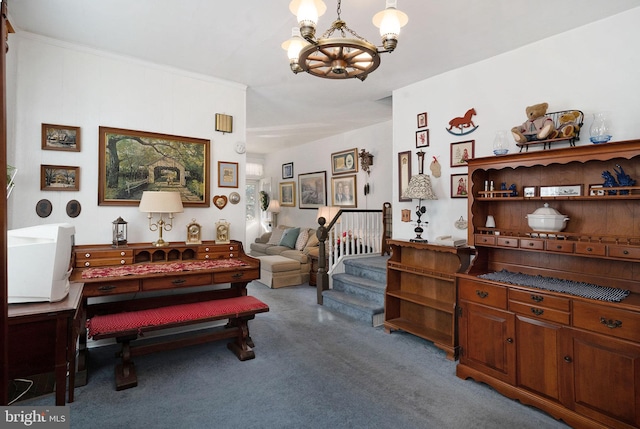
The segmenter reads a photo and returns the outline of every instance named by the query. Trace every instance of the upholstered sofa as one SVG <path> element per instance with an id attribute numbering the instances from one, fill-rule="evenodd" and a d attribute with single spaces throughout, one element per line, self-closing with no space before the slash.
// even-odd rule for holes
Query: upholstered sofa
<path id="1" fill-rule="evenodd" d="M 317 255 L 319 249 L 316 234 L 316 229 L 312 228 L 296 227 L 278 225 L 272 232 L 268 232 L 255 239 L 255 242 L 250 244 L 250 255 L 255 257 L 277 255 L 300 262 L 300 268 L 302 283 L 308 282 L 311 263 L 308 255 L 313 254 Z"/>

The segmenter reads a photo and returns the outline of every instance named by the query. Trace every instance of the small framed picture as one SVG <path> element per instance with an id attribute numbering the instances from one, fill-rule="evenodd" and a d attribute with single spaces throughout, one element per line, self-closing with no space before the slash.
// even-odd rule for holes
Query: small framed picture
<path id="1" fill-rule="evenodd" d="M 79 173 L 80 167 L 72 166 L 41 165 L 41 185 L 40 189 L 46 191 L 79 191 Z"/>
<path id="2" fill-rule="evenodd" d="M 451 198 L 468 198 L 468 174 L 451 174 Z"/>
<path id="3" fill-rule="evenodd" d="M 403 197 L 404 191 L 407 187 L 409 183 L 411 176 L 411 151 L 407 151 L 403 152 L 398 152 L 398 166 L 399 202 L 408 202 L 413 200 L 411 198 Z"/>
<path id="4" fill-rule="evenodd" d="M 523 189 L 523 194 L 524 198 L 531 198 L 536 197 L 536 186 L 524 186 Z"/>
<path id="5" fill-rule="evenodd" d="M 358 156 L 357 147 L 349 150 L 330 154 L 331 155 L 332 175 L 345 174 L 350 173 L 354 173 L 358 172 Z"/>
<path id="6" fill-rule="evenodd" d="M 293 166 L 294 164 L 295 163 L 292 162 L 288 163 L 282 164 L 282 179 L 292 179 L 294 176 L 294 170 Z"/>
<path id="7" fill-rule="evenodd" d="M 218 183 L 219 187 L 234 188 L 238 188 L 238 162 L 230 162 L 218 161 Z"/>
<path id="8" fill-rule="evenodd" d="M 80 150 L 80 127 L 59 125 L 46 124 L 42 123 L 42 150 L 72 151 L 79 152 Z"/>
<path id="9" fill-rule="evenodd" d="M 295 207 L 296 203 L 296 184 L 293 180 L 292 182 L 283 182 L 279 184 L 279 193 L 280 205 L 284 207 Z"/>
<path id="10" fill-rule="evenodd" d="M 416 148 L 428 147 L 429 145 L 429 130 L 427 129 L 425 130 L 421 130 L 416 132 Z"/>
<path id="11" fill-rule="evenodd" d="M 356 175 L 347 176 L 332 177 L 331 181 L 332 201 L 332 206 L 337 206 L 343 208 L 357 208 L 357 186 Z"/>
<path id="12" fill-rule="evenodd" d="M 474 158 L 474 140 L 470 140 L 461 142 L 451 143 L 451 167 L 460 167 L 467 166 L 468 160 Z"/>
<path id="13" fill-rule="evenodd" d="M 589 186 L 589 196 L 604 196 L 605 194 L 604 186 L 601 184 L 592 184 L 590 185 Z"/>
<path id="14" fill-rule="evenodd" d="M 427 113 L 425 112 L 417 115 L 417 127 L 419 128 L 423 128 L 427 127 L 428 123 L 427 122 Z"/>
<path id="15" fill-rule="evenodd" d="M 540 197 L 561 197 L 582 196 L 582 185 L 565 185 L 563 186 L 540 186 Z"/>

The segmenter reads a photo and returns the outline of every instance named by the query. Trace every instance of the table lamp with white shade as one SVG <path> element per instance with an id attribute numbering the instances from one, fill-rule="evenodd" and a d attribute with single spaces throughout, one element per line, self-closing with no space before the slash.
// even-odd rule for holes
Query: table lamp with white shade
<path id="1" fill-rule="evenodd" d="M 148 213 L 149 227 L 151 231 L 159 230 L 159 237 L 157 241 L 152 243 L 154 246 L 159 247 L 167 246 L 169 243 L 163 240 L 163 231 L 171 231 L 173 218 L 174 213 L 179 213 L 183 212 L 183 207 L 180 193 L 171 191 L 144 191 L 139 206 L 139 211 Z M 160 217 L 158 221 L 154 223 L 152 221 L 153 213 L 157 213 Z M 169 223 L 165 222 L 163 215 L 168 213 Z"/>

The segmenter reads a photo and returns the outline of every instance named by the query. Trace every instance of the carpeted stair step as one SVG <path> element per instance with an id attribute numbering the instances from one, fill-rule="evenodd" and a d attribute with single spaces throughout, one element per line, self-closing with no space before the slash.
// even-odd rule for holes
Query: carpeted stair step
<path id="1" fill-rule="evenodd" d="M 340 291 L 332 290 L 327 290 L 323 292 L 323 306 L 334 311 L 348 316 L 354 319 L 362 321 L 377 327 L 383 323 L 384 311 L 384 306 L 363 298 Z"/>
<path id="2" fill-rule="evenodd" d="M 375 303 L 382 307 L 384 306 L 384 295 L 386 284 L 363 277 L 358 277 L 354 275 L 345 273 L 340 273 L 332 275 L 333 283 L 333 290 L 358 297 Z"/>
<path id="3" fill-rule="evenodd" d="M 377 281 L 383 284 L 386 284 L 386 272 L 387 262 L 389 258 L 388 256 L 376 256 L 372 257 L 354 258 L 344 260 L 345 272 L 355 276 Z"/>

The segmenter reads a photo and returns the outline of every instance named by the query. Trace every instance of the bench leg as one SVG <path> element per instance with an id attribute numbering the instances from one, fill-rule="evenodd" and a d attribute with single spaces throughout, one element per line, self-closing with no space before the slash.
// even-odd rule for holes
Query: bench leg
<path id="1" fill-rule="evenodd" d="M 120 337 L 116 339 L 118 343 L 122 343 L 122 349 L 120 353 L 122 360 L 122 362 L 116 365 L 115 372 L 116 390 L 118 391 L 134 387 L 138 385 L 134 362 L 131 359 L 130 341 L 136 339 L 138 336 L 130 336 L 128 337 Z"/>
<path id="2" fill-rule="evenodd" d="M 241 361 L 249 360 L 255 358 L 255 354 L 248 342 L 249 338 L 248 319 L 244 318 L 237 318 L 234 324 L 238 329 L 238 335 L 234 341 L 227 344 L 228 349 L 232 351 Z"/>

